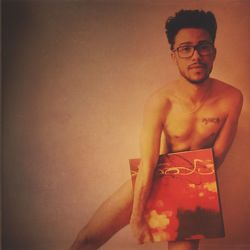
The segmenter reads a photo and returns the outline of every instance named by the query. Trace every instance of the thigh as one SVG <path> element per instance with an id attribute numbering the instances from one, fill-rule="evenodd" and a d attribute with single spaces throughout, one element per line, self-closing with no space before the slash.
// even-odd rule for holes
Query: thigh
<path id="1" fill-rule="evenodd" d="M 185 241 L 173 242 L 169 242 L 168 245 L 168 250 L 198 250 L 199 244 L 199 240 L 191 240 L 189 241 Z"/>
<path id="2" fill-rule="evenodd" d="M 125 183 L 113 194 L 104 202 L 101 205 L 97 210 L 89 222 L 87 226 L 87 234 L 89 238 L 99 238 L 97 239 L 104 242 L 107 240 L 114 234 L 129 223 L 132 209 L 133 194 L 131 180 L 130 180 Z"/>

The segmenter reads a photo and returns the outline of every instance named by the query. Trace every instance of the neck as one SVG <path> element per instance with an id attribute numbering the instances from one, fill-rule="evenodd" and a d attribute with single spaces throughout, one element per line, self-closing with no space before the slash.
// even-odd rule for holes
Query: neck
<path id="1" fill-rule="evenodd" d="M 203 101 L 204 97 L 208 95 L 211 89 L 212 84 L 213 80 L 210 78 L 209 78 L 204 81 L 204 82 L 196 84 L 191 83 L 185 79 L 182 79 L 178 80 L 176 88 L 178 93 L 178 96 L 182 98 L 190 101 L 194 104 L 196 104 Z"/>

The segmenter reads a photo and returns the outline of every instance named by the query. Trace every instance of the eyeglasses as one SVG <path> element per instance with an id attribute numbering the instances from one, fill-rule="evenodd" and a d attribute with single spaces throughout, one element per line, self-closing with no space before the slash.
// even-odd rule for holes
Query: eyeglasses
<path id="1" fill-rule="evenodd" d="M 179 57 L 182 58 L 189 58 L 193 56 L 195 50 L 197 51 L 200 56 L 206 56 L 211 55 L 214 51 L 214 47 L 212 43 L 202 43 L 204 44 L 199 44 L 194 46 L 190 45 L 183 45 L 171 51 L 173 51 L 173 52 L 177 51 Z"/>

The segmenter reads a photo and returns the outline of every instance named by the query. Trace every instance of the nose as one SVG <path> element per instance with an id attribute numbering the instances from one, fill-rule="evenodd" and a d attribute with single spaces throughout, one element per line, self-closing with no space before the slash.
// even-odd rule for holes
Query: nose
<path id="1" fill-rule="evenodd" d="M 201 57 L 197 50 L 195 49 L 192 57 L 192 61 L 193 59 L 194 61 L 200 59 Z"/>

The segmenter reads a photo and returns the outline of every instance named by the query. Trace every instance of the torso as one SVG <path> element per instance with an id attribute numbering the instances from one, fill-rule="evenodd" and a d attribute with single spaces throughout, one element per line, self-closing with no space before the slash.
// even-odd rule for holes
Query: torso
<path id="1" fill-rule="evenodd" d="M 231 86 L 215 80 L 215 82 L 211 97 L 207 98 L 196 110 L 188 110 L 183 101 L 178 99 L 174 94 L 168 94 L 167 96 L 169 107 L 164 124 L 163 133 L 164 131 L 166 145 L 164 146 L 168 152 L 173 152 L 191 150 L 212 147 L 227 117 L 230 107 L 231 95 L 234 93 L 235 89 Z"/>
<path id="2" fill-rule="evenodd" d="M 170 151 L 180 151 L 187 150 L 204 147 L 211 147 L 216 138 L 216 137 L 226 118 L 226 113 L 216 108 L 216 104 L 207 106 L 194 113 L 182 112 L 179 109 L 178 104 L 173 104 L 171 109 L 165 122 L 164 131 L 167 136 L 167 146 Z"/>

